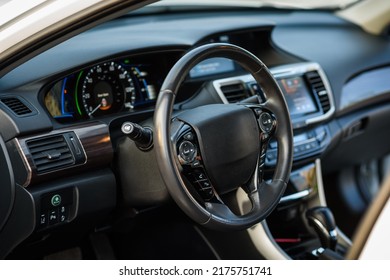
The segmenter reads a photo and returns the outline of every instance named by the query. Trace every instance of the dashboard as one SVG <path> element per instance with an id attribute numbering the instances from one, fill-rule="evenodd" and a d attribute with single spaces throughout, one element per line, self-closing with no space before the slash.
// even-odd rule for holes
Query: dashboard
<path id="1" fill-rule="evenodd" d="M 100 63 L 84 68 L 53 83 L 43 95 L 44 104 L 46 109 L 56 122 L 63 123 L 74 123 L 111 117 L 116 117 L 126 114 L 146 111 L 154 107 L 164 76 L 170 69 L 159 68 L 154 59 L 157 54 L 144 54 Z M 300 62 L 270 68 L 284 95 L 288 106 L 294 129 L 303 129 L 310 125 L 328 120 L 335 113 L 335 108 L 332 91 L 327 78 L 319 63 L 311 62 Z M 264 102 L 268 98 L 250 74 L 234 76 L 236 74 L 245 73 L 244 69 L 234 61 L 223 58 L 212 58 L 201 62 L 190 71 L 184 83 L 185 95 L 182 89 L 179 94 L 185 97 L 177 103 L 179 109 L 184 104 L 187 108 L 196 107 L 192 100 L 201 98 L 203 103 L 213 102 L 208 95 L 213 94 L 195 91 L 205 84 L 211 84 L 217 94 L 216 99 L 224 103 L 236 103 L 252 96 L 259 96 Z M 294 159 L 298 160 L 320 154 L 330 142 L 329 134 L 326 127 L 321 126 L 314 129 L 307 129 L 301 132 L 296 132 L 294 139 Z M 267 154 L 266 164 L 272 166 L 276 163 L 277 149 L 277 144 L 271 141 Z M 179 54 L 166 52 L 162 60 L 173 62 Z M 229 42 L 231 37 L 236 38 L 226 34 L 210 41 Z M 218 79 L 228 74 L 229 78 Z"/>
<path id="2" fill-rule="evenodd" d="M 216 17 L 195 13 L 186 18 L 174 15 L 145 15 L 139 23 L 136 18 L 126 16 L 102 25 L 90 31 L 75 37 L 36 57 L 10 72 L 1 79 L 0 88 L 2 98 L 0 104 L 4 111 L 14 115 L 14 111 L 7 104 L 10 95 L 30 111 L 22 117 L 15 116 L 3 134 L 6 143 L 16 138 L 34 138 L 37 133 L 52 133 L 57 130 L 73 130 L 100 122 L 104 123 L 110 132 L 124 120 L 129 119 L 140 122 L 151 118 L 158 94 L 165 77 L 175 62 L 191 48 L 211 42 L 219 42 L 236 44 L 250 51 L 257 56 L 270 68 L 285 96 L 293 122 L 296 146 L 294 153 L 297 161 L 323 153 L 332 141 L 339 141 L 339 137 L 331 137 L 332 130 L 339 131 L 338 124 L 331 126 L 336 117 L 341 117 L 351 109 L 358 110 L 366 105 L 370 93 L 354 95 L 362 79 L 374 71 L 386 73 L 386 62 L 390 63 L 388 43 L 380 38 L 373 38 L 330 13 L 295 12 L 275 13 L 249 11 L 216 13 Z M 259 87 L 240 65 L 225 59 L 215 58 L 196 65 L 185 80 L 177 96 L 175 109 L 180 110 L 218 102 L 237 102 L 255 95 L 267 98 Z M 388 89 L 383 82 L 385 75 L 376 75 L 375 86 L 378 92 L 375 98 L 369 98 L 371 105 L 387 98 Z M 348 34 L 349 40 L 339 40 L 337 48 L 317 36 L 322 29 L 329 30 L 330 35 L 325 39 L 330 41 Z M 349 48 L 352 41 L 365 42 L 363 48 Z M 271 143 L 269 159 L 272 166 L 275 144 Z M 367 59 L 361 60 L 354 59 L 365 53 L 373 54 Z M 342 65 L 332 57 L 337 52 L 343 60 Z M 315 23 L 317 27 L 312 32 L 304 27 Z M 321 48 L 313 47 L 314 42 L 329 47 Z M 178 30 L 172 27 L 172 23 L 184 27 Z M 325 134 L 324 141 L 314 140 Z M 112 137 L 113 147 L 117 137 Z"/>
<path id="3" fill-rule="evenodd" d="M 157 98 L 164 79 L 175 62 L 189 50 L 200 45 L 213 42 L 233 43 L 247 49 L 258 57 L 269 67 L 284 95 L 291 115 L 294 133 L 294 170 L 321 157 L 324 173 L 360 163 L 390 152 L 388 129 L 390 90 L 389 77 L 390 61 L 390 45 L 388 39 L 369 35 L 351 23 L 345 21 L 326 11 L 311 12 L 289 11 L 246 11 L 196 12 L 185 14 L 161 14 L 123 17 L 104 24 L 68 40 L 33 58 L 0 79 L 0 108 L 1 138 L 15 170 L 14 179 L 20 193 L 15 205 L 28 209 L 30 217 L 19 213 L 15 216 L 23 223 L 21 237 L 8 235 L 10 247 L 33 234 L 36 241 L 44 241 L 47 235 L 64 226 L 69 226 L 69 233 L 80 229 L 91 230 L 120 204 L 139 209 L 146 209 L 166 202 L 169 198 L 162 182 L 150 179 L 158 173 L 154 156 L 138 150 L 124 140 L 119 128 L 126 120 L 150 126 Z M 245 102 L 257 95 L 263 102 L 268 97 L 243 67 L 228 59 L 213 58 L 200 63 L 190 71 L 177 95 L 174 110 L 180 111 L 208 104 Z M 270 141 L 266 156 L 266 167 L 272 172 L 277 156 L 277 142 Z M 50 204 L 48 197 L 61 193 L 67 199 L 64 212 Z"/>

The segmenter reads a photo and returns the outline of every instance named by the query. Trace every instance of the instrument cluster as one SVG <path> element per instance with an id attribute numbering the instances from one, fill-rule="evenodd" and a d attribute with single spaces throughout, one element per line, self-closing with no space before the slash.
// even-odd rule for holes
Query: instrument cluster
<path id="1" fill-rule="evenodd" d="M 151 64 L 132 63 L 131 59 L 124 59 L 115 61 L 105 62 L 82 70 L 67 76 L 55 83 L 44 95 L 44 104 L 51 116 L 60 122 L 70 122 L 85 119 L 92 119 L 116 113 L 154 105 L 157 98 L 158 88 L 160 81 L 150 74 Z"/>

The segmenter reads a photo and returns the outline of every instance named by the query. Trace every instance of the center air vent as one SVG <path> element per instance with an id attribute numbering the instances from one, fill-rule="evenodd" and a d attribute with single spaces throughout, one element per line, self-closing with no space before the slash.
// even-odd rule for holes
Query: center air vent
<path id="1" fill-rule="evenodd" d="M 311 87 L 314 93 L 317 95 L 321 105 L 323 112 L 323 113 L 327 113 L 330 110 L 331 106 L 329 98 L 329 94 L 318 72 L 316 71 L 311 71 L 306 73 L 306 76 Z"/>
<path id="2" fill-rule="evenodd" d="M 18 98 L 12 97 L 4 97 L 0 99 L 1 102 L 5 105 L 13 112 L 18 116 L 22 116 L 30 114 L 33 112 L 27 105 Z"/>
<path id="3" fill-rule="evenodd" d="M 237 83 L 226 85 L 221 86 L 221 90 L 224 95 L 229 103 L 235 103 L 240 101 L 248 97 L 249 97 L 249 93 L 244 84 L 240 82 L 238 83 Z"/>
<path id="4" fill-rule="evenodd" d="M 26 144 L 30 152 L 35 167 L 38 174 L 60 169 L 74 165 L 85 160 L 85 156 L 81 151 L 80 143 L 79 142 L 73 133 L 67 133 L 27 141 Z"/>

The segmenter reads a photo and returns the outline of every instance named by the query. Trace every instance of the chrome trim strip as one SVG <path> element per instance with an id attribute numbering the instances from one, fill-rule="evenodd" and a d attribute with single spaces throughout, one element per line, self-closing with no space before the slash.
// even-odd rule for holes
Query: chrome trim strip
<path id="1" fill-rule="evenodd" d="M 337 237 L 338 235 L 336 229 L 334 229 L 328 232 L 328 230 L 326 228 L 319 220 L 313 219 L 312 221 L 319 227 L 321 231 L 325 233 L 329 233 L 330 236 L 338 238 Z"/>
<path id="2" fill-rule="evenodd" d="M 281 204 L 285 204 L 301 200 L 309 196 L 312 192 L 312 190 L 311 189 L 307 189 L 290 195 L 284 196 L 281 198 L 279 203 Z"/>
<path id="3" fill-rule="evenodd" d="M 20 156 L 24 166 L 26 168 L 27 176 L 25 181 L 21 186 L 25 188 L 30 184 L 32 177 L 32 169 L 23 150 L 21 146 L 20 141 L 18 138 L 14 138 L 16 139 L 13 139 L 13 144 L 14 144 L 19 155 Z"/>
<path id="4" fill-rule="evenodd" d="M 258 252 L 267 260 L 287 260 L 291 259 L 275 241 L 271 233 L 265 220 L 245 230 L 246 231 Z M 248 201 L 248 197 L 244 191 L 241 188 L 237 190 L 236 196 L 238 204 L 241 214 L 243 214 L 247 211 L 246 207 L 251 203 Z"/>
<path id="5" fill-rule="evenodd" d="M 316 159 L 315 162 L 315 168 L 317 184 L 317 193 L 319 202 L 319 206 L 323 206 L 325 207 L 327 206 L 324 188 L 322 174 L 321 164 L 321 160 L 320 159 Z"/>
<path id="6" fill-rule="evenodd" d="M 327 205 L 326 201 L 324 188 L 322 176 L 321 165 L 321 161 L 322 160 L 318 159 L 315 161 L 316 171 L 315 169 L 317 181 L 317 199 L 315 200 L 314 201 L 313 205 L 308 205 L 311 207 L 319 206 L 323 206 L 326 207 Z M 344 246 L 344 247 L 348 248 L 352 246 L 352 242 L 350 238 L 343 233 L 344 232 L 339 229 L 338 230 L 338 243 Z"/>
<path id="7" fill-rule="evenodd" d="M 330 110 L 326 113 L 324 115 L 312 118 L 306 120 L 306 124 L 310 124 L 320 122 L 328 119 L 334 114 L 335 110 L 334 98 L 332 90 L 329 82 L 325 73 L 319 64 L 315 63 L 311 66 L 314 68 L 306 71 L 308 71 L 317 70 L 323 82 L 325 87 L 328 94 L 329 101 L 330 105 Z"/>

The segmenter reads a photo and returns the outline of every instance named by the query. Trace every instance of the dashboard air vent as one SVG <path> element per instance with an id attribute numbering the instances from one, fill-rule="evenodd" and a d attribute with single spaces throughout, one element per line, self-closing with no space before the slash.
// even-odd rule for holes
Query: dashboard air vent
<path id="1" fill-rule="evenodd" d="M 29 114 L 33 112 L 26 104 L 19 99 L 14 97 L 4 97 L 0 99 L 0 101 L 4 104 L 16 114 L 16 115 L 21 116 Z"/>
<path id="2" fill-rule="evenodd" d="M 229 103 L 235 103 L 240 101 L 248 97 L 249 97 L 249 95 L 248 91 L 243 83 L 235 83 L 233 84 L 225 85 L 221 86 L 221 90 L 225 96 Z"/>
<path id="3" fill-rule="evenodd" d="M 329 98 L 329 94 L 321 78 L 321 77 L 317 71 L 311 71 L 306 73 L 306 76 L 311 87 L 314 93 L 317 95 L 321 105 L 323 112 L 326 113 L 331 109 L 331 106 Z"/>
<path id="4" fill-rule="evenodd" d="M 75 164 L 75 159 L 69 146 L 65 139 L 64 135 L 56 135 L 43 138 L 31 140 L 27 141 L 26 143 L 30 153 L 38 174 L 54 170 L 73 165 Z"/>

